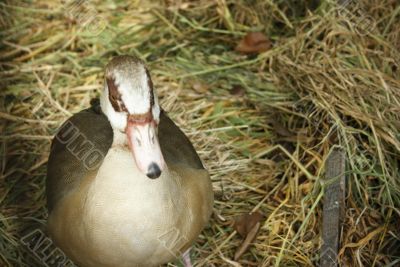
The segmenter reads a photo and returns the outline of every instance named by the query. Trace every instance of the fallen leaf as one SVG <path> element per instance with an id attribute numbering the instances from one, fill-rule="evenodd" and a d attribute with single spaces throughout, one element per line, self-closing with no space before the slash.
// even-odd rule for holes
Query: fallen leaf
<path id="1" fill-rule="evenodd" d="M 240 85 L 235 85 L 231 88 L 230 93 L 230 94 L 236 96 L 241 97 L 245 95 L 245 89 Z"/>
<path id="2" fill-rule="evenodd" d="M 237 261 L 246 251 L 250 245 L 251 243 L 255 238 L 260 228 L 260 222 L 259 222 L 257 223 L 256 223 L 247 235 L 243 242 L 241 244 L 236 251 L 234 256 L 234 260 Z"/>
<path id="3" fill-rule="evenodd" d="M 245 53 L 243 54 L 248 54 L 259 53 L 267 51 L 271 48 L 271 42 L 263 33 L 259 32 L 249 32 L 251 33 L 247 33 L 245 37 L 239 42 L 235 49 L 238 52 Z"/>
<path id="4" fill-rule="evenodd" d="M 260 220 L 264 217 L 263 216 L 260 212 L 256 211 L 257 212 L 243 214 L 235 220 L 234 227 L 237 232 L 243 237 L 246 237 L 249 232 L 254 226 L 257 222 L 262 221 Z"/>
<path id="5" fill-rule="evenodd" d="M 263 216 L 260 212 L 255 212 L 253 213 L 248 213 L 243 215 L 236 219 L 234 224 L 234 228 L 244 239 L 240 246 L 237 249 L 235 253 L 234 260 L 238 260 L 243 253 L 245 253 L 251 243 L 255 238 L 261 225 L 260 221 L 262 220 Z"/>

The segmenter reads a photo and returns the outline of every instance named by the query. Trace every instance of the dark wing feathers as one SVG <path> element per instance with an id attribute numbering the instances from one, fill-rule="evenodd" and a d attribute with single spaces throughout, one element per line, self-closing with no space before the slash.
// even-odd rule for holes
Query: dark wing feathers
<path id="1" fill-rule="evenodd" d="M 100 110 L 98 101 L 92 101 L 92 107 L 76 114 L 67 120 L 60 129 L 52 143 L 47 169 L 46 191 L 47 197 L 47 205 L 50 212 L 61 198 L 69 192 L 78 187 L 83 178 L 91 174 L 95 175 L 101 165 L 103 158 L 107 153 L 112 144 L 113 134 L 111 126 L 107 118 Z M 185 135 L 162 110 L 160 117 L 159 132 L 159 139 L 162 152 L 167 163 L 182 164 L 192 168 L 202 169 L 203 165 L 200 159 L 188 138 Z"/>
<path id="2" fill-rule="evenodd" d="M 166 114 L 163 110 L 160 115 L 160 121 L 158 129 L 159 135 L 158 133 L 161 148 L 164 158 L 168 164 L 169 162 L 174 163 L 180 163 L 191 167 L 197 169 L 202 169 L 204 168 L 200 159 L 192 144 L 188 138 L 170 118 Z"/>
<path id="3" fill-rule="evenodd" d="M 63 124 L 53 140 L 47 167 L 47 178 L 46 183 L 47 205 L 50 212 L 56 203 L 66 194 L 78 186 L 82 178 L 93 172 L 96 172 L 101 165 L 102 159 L 97 156 L 106 155 L 112 143 L 113 137 L 112 129 L 106 116 L 101 113 L 96 112 L 94 107 L 82 111 L 74 115 Z"/>

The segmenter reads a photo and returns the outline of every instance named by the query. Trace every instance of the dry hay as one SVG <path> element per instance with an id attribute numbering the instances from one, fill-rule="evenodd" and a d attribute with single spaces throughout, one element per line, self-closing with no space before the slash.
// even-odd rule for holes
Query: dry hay
<path id="1" fill-rule="evenodd" d="M 213 1 L 148 3 L 136 1 L 130 4 L 119 1 L 89 1 L 86 5 L 44 0 L 31 5 L 24 1 L 8 1 L 1 3 L 1 44 L 0 141 L 1 146 L 0 207 L 0 266 L 41 266 L 40 261 L 19 241 L 25 233 L 44 228 L 46 217 L 44 189 L 45 167 L 51 138 L 65 119 L 89 105 L 90 99 L 98 95 L 102 85 L 102 68 L 113 55 L 134 53 L 147 61 L 163 106 L 190 137 L 212 176 L 216 198 L 214 215 L 210 225 L 198 239 L 193 255 L 198 266 L 272 266 L 316 266 L 319 258 L 321 218 L 321 201 L 323 194 L 324 161 L 334 145 L 344 146 L 348 157 L 347 210 L 343 226 L 340 259 L 344 266 L 394 266 L 400 263 L 399 203 L 400 125 L 400 7 L 397 0 L 361 1 L 356 7 L 352 4 L 344 9 L 330 1 Z M 232 258 L 241 240 L 234 230 L 231 223 L 236 216 L 254 210 L 260 211 L 266 216 L 258 236 L 245 254 L 235 263 Z M 233 50 L 245 33 L 260 30 L 274 43 L 271 49 L 258 55 L 244 56 Z M 95 23 L 89 19 L 93 13 Z"/>

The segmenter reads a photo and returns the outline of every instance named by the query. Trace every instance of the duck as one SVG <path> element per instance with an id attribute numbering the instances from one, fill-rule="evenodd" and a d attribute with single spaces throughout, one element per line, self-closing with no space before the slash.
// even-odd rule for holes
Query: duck
<path id="1" fill-rule="evenodd" d="M 210 176 L 189 139 L 160 106 L 148 69 L 143 61 L 137 57 L 129 55 L 115 56 L 105 67 L 104 86 L 99 98 L 91 102 L 91 107 L 78 112 L 63 123 L 52 141 L 47 167 L 46 190 L 48 214 L 47 229 L 50 237 L 58 248 L 71 260 L 80 267 L 125 267 L 157 266 L 183 258 L 183 266 L 192 266 L 190 259 L 190 249 L 209 221 L 212 211 L 214 198 Z"/>

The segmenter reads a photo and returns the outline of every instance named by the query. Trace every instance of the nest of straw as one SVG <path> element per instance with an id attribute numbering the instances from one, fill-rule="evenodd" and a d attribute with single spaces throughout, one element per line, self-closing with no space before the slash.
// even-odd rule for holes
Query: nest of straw
<path id="1" fill-rule="evenodd" d="M 338 145 L 345 149 L 348 162 L 346 204 L 339 259 L 342 266 L 394 266 L 400 264 L 400 188 L 399 181 L 400 147 L 400 8 L 397 0 L 351 1 L 345 8 L 333 1 L 249 1 L 207 0 L 195 2 L 176 1 L 152 2 L 89 1 L 85 4 L 69 1 L 55 1 L 41 0 L 33 4 L 23 1 L 6 1 L 1 3 L 0 151 L 0 266 L 43 266 L 43 262 L 21 243 L 22 236 L 36 229 L 44 229 L 47 216 L 45 205 L 44 185 L 50 141 L 59 126 L 71 115 L 89 106 L 90 99 L 98 95 L 102 86 L 104 65 L 116 54 L 134 54 L 146 60 L 163 107 L 190 138 L 211 174 L 216 198 L 213 218 L 196 243 L 193 255 L 196 266 L 318 266 L 321 234 L 324 163 L 331 149 Z M 258 211 L 265 215 L 259 233 L 244 255 L 235 262 L 234 254 L 241 241 L 232 224 L 235 217 L 250 211 Z M 264 32 L 273 46 L 266 51 L 255 55 L 243 55 L 233 50 L 245 34 L 253 31 Z M 363 16 L 370 20 L 367 24 L 359 22 Z"/>

